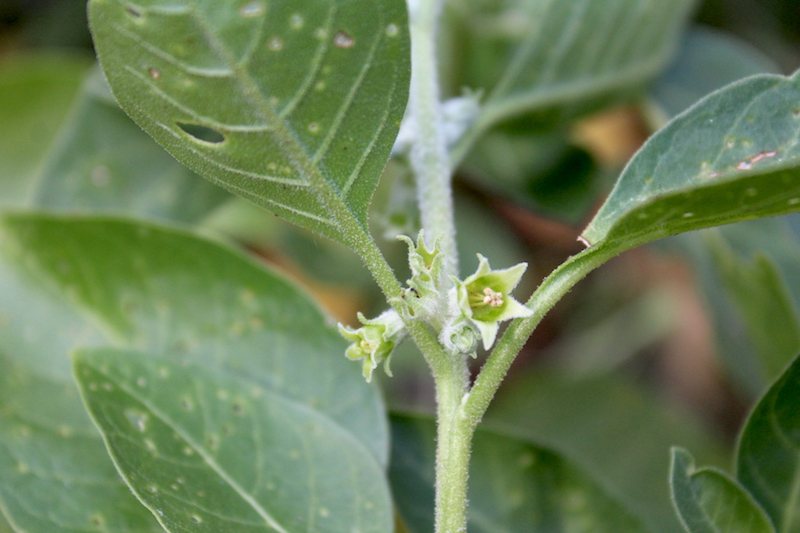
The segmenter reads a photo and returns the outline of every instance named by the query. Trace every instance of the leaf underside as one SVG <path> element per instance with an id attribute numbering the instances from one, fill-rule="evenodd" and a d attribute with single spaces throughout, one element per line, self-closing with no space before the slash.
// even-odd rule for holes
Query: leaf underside
<path id="1" fill-rule="evenodd" d="M 745 79 L 710 95 L 672 121 L 649 140 L 626 167 L 604 205 L 581 236 L 591 245 L 606 244 L 621 251 L 663 237 L 700 228 L 789 213 L 800 209 L 800 72 L 789 78 L 775 75 L 761 75 Z"/>
<path id="2" fill-rule="evenodd" d="M 125 112 L 179 160 L 207 178 L 289 220 L 340 241 L 347 242 L 335 212 L 348 212 L 365 228 L 367 208 L 394 141 L 405 109 L 410 76 L 409 45 L 405 7 L 403 0 L 312 0 L 299 4 L 291 0 L 215 0 L 195 1 L 153 0 L 135 5 L 118 0 L 92 0 L 89 7 L 90 21 L 98 54 L 112 89 Z"/>

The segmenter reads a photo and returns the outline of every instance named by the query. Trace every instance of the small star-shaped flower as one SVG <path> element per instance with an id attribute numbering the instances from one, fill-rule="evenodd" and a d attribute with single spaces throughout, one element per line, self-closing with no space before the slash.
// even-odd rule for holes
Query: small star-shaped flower
<path id="1" fill-rule="evenodd" d="M 521 263 L 507 269 L 499 270 L 491 270 L 487 259 L 478 253 L 479 266 L 476 272 L 462 281 L 457 282 L 455 288 L 458 307 L 463 315 L 469 319 L 478 329 L 482 335 L 484 349 L 488 350 L 494 344 L 499 328 L 499 323 L 510 319 L 530 316 L 534 312 L 509 295 L 519 282 L 527 267 L 527 263 Z"/>

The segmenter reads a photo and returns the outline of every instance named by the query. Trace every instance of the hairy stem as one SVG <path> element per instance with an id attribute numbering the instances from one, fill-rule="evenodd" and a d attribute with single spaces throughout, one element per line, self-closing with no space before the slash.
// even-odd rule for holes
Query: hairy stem
<path id="1" fill-rule="evenodd" d="M 409 17 L 411 37 L 412 73 L 409 101 L 409 118 L 413 122 L 414 140 L 411 148 L 410 159 L 416 181 L 422 224 L 427 239 L 441 239 L 441 247 L 445 257 L 444 282 L 448 283 L 449 276 L 458 276 L 458 258 L 456 248 L 451 182 L 452 170 L 444 133 L 438 81 L 436 54 L 437 21 L 442 5 L 442 0 L 409 0 Z"/>

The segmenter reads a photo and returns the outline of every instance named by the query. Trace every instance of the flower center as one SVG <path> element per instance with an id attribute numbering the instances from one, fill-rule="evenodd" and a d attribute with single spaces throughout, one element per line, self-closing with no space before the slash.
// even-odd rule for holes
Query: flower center
<path id="1" fill-rule="evenodd" d="M 485 287 L 482 293 L 470 293 L 470 303 L 472 308 L 481 307 L 488 305 L 492 307 L 499 307 L 504 304 L 503 293 L 495 291 L 489 287 Z"/>
<path id="2" fill-rule="evenodd" d="M 359 345 L 362 350 L 367 354 L 372 354 L 375 349 L 376 349 L 376 345 L 373 343 L 365 339 L 364 339 L 360 341 Z"/>

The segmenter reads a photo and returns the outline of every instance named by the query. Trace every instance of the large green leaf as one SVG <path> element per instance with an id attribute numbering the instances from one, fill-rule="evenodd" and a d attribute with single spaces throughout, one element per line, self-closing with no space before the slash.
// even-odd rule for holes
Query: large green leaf
<path id="1" fill-rule="evenodd" d="M 672 452 L 672 462 L 670 480 L 674 504 L 687 533 L 776 533 L 766 514 L 741 485 L 721 471 L 709 468 L 696 469 L 693 457 L 684 449 L 674 448 Z"/>
<path id="2" fill-rule="evenodd" d="M 455 81 L 457 90 L 464 86 L 487 91 L 485 106 L 468 140 L 500 122 L 533 113 L 536 123 L 553 122 L 557 124 L 570 116 L 596 108 L 640 90 L 666 66 L 676 46 L 678 34 L 693 4 L 691 0 L 668 2 L 660 0 L 613 0 L 601 2 L 590 0 L 450 0 L 449 5 L 459 24 L 454 30 L 458 55 L 464 59 Z M 462 154 L 467 150 L 467 142 L 457 149 Z"/>
<path id="3" fill-rule="evenodd" d="M 77 531 L 116 531 L 122 533 L 152 533 L 163 531 L 147 510 L 138 503 L 120 477 L 108 456 L 101 438 L 85 411 L 72 378 L 67 352 L 77 344 L 92 345 L 103 341 L 102 335 L 78 316 L 54 294 L 32 283 L 30 278 L 9 267 L 5 254 L 0 262 L 0 508 L 17 530 L 29 533 L 73 533 Z M 0 239 L 5 248 L 11 244 Z"/>
<path id="4" fill-rule="evenodd" d="M 215 0 L 195 1 L 153 0 L 135 5 L 118 0 L 91 0 L 89 8 L 91 25 L 99 57 L 114 93 L 124 110 L 178 159 L 203 176 L 300 225 L 346 243 L 355 231 L 365 231 L 367 208 L 394 141 L 406 103 L 410 75 L 408 30 L 403 0 L 313 0 L 300 3 L 293 0 Z"/>
<path id="5" fill-rule="evenodd" d="M 719 465 L 726 461 L 722 446 L 706 433 L 700 423 L 680 409 L 656 400 L 652 392 L 617 375 L 597 376 L 587 379 L 575 379 L 537 368 L 504 384 L 484 421 L 492 427 L 510 428 L 527 439 L 564 452 L 577 463 L 592 471 L 617 494 L 621 501 L 645 520 L 652 531 L 660 533 L 676 533 L 682 530 L 671 505 L 667 481 L 669 470 L 669 446 L 676 445 L 691 447 L 703 461 Z"/>
<path id="6" fill-rule="evenodd" d="M 198 366 L 164 361 L 142 354 L 103 349 L 80 352 L 75 360 L 75 375 L 90 413 L 101 430 L 118 469 L 139 498 L 154 513 L 167 531 L 308 532 L 391 532 L 393 523 L 391 499 L 382 469 L 370 452 L 349 433 L 316 411 L 244 379 L 213 372 Z"/>
<path id="7" fill-rule="evenodd" d="M 800 135 L 800 72 L 789 78 L 773 75 L 751 77 L 713 93 L 676 118 L 651 138 L 626 167 L 606 202 L 581 236 L 592 245 L 604 244 L 620 251 L 666 236 L 699 228 L 782 214 L 800 210 L 800 144 L 796 141 Z"/>
<path id="8" fill-rule="evenodd" d="M 133 212 L 137 214 L 189 222 L 195 221 L 205 216 L 220 203 L 231 197 L 225 191 L 199 178 L 162 149 L 120 110 L 110 93 L 100 71 L 96 69 L 88 78 L 70 119 L 61 130 L 59 139 L 50 150 L 42 166 L 33 201 L 34 205 L 53 210 Z"/>
<path id="9" fill-rule="evenodd" d="M 586 474 L 553 451 L 535 445 L 527 441 L 496 433 L 480 430 L 475 435 L 470 471 L 469 508 L 469 532 L 548 533 L 555 531 L 625 533 L 644 532 L 648 530 L 597 483 Z M 392 419 L 393 453 L 390 475 L 398 508 L 408 530 L 413 533 L 433 531 L 433 501 L 435 425 L 431 419 L 394 415 Z"/>
<path id="10" fill-rule="evenodd" d="M 800 533 L 800 358 L 796 358 L 764 395 L 751 413 L 741 433 L 737 451 L 737 477 L 766 511 L 778 531 L 782 533 Z"/>
<path id="11" fill-rule="evenodd" d="M 28 202 L 32 187 L 33 178 L 50 141 L 54 138 L 66 116 L 82 78 L 90 63 L 87 58 L 64 55 L 35 55 L 31 54 L 0 62 L 0 207 L 18 206 Z"/>
<path id="12" fill-rule="evenodd" d="M 221 244 L 183 231 L 115 219 L 6 214 L 2 226 L 3 261 L 0 266 L 0 374 L 4 380 L 0 402 L 0 506 L 21 529 L 31 533 L 72 532 L 102 517 L 110 528 L 125 533 L 140 533 L 162 530 L 147 511 L 133 499 L 103 449 L 99 433 L 93 429 L 72 383 L 66 353 L 77 345 L 113 345 L 138 349 L 165 362 L 200 364 L 215 373 L 239 379 L 316 413 L 360 441 L 379 462 L 386 462 L 388 440 L 384 410 L 377 391 L 366 385 L 357 370 L 343 356 L 343 342 L 330 328 L 316 306 L 287 281 Z M 99 334 L 96 324 L 109 335 Z M 81 473 L 72 479 L 67 473 Z"/>
<path id="13" fill-rule="evenodd" d="M 385 463 L 388 453 L 387 423 L 378 392 L 365 384 L 359 373 L 343 355 L 346 344 L 314 303 L 290 282 L 223 244 L 188 233 L 156 225 L 111 218 L 45 216 L 18 214 L 3 218 L 3 238 L 19 249 L 24 266 L 107 329 L 119 346 L 204 365 L 241 376 L 326 414 L 361 439 L 380 462 Z"/>

